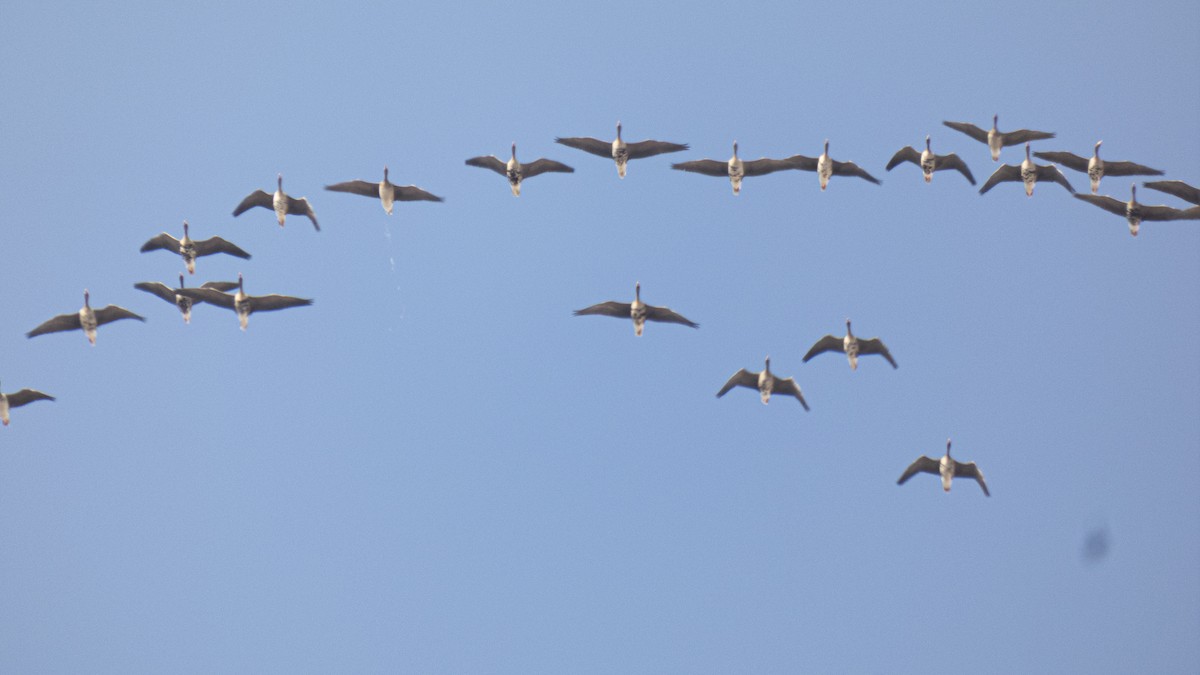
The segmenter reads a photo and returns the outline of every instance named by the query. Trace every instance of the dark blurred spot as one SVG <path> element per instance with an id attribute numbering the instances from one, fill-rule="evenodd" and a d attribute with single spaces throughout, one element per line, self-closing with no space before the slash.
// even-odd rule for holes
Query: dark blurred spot
<path id="1" fill-rule="evenodd" d="M 1085 561 L 1094 563 L 1098 562 L 1107 556 L 1110 548 L 1109 530 L 1105 527 L 1095 529 L 1089 532 L 1085 538 L 1083 548 L 1083 556 Z"/>

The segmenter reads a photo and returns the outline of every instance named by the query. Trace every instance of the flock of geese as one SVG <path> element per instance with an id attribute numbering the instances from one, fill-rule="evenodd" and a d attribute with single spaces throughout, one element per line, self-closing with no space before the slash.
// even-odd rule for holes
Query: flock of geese
<path id="1" fill-rule="evenodd" d="M 1021 182 L 1030 197 L 1037 182 L 1056 182 L 1076 197 L 1125 218 L 1134 237 L 1143 221 L 1200 220 L 1200 189 L 1177 180 L 1151 181 L 1143 185 L 1192 203 L 1191 207 L 1179 208 L 1138 203 L 1134 183 L 1128 202 L 1097 194 L 1103 176 L 1163 175 L 1162 171 L 1129 161 L 1109 161 L 1099 158 L 1101 141 L 1097 141 L 1089 158 L 1066 152 L 1032 152 L 1031 142 L 1055 138 L 1055 133 L 1023 129 L 1001 133 L 996 115 L 987 131 L 971 123 L 945 121 L 944 125 L 987 145 L 993 161 L 998 161 L 1003 147 L 1025 144 L 1025 159 L 1019 164 L 1003 164 L 986 180 L 979 193 L 986 193 L 1001 182 Z M 833 176 L 856 177 L 878 185 L 880 181 L 854 162 L 833 160 L 828 139 L 817 158 L 798 154 L 783 158 L 740 159 L 736 140 L 729 160 L 701 159 L 671 164 L 672 169 L 729 179 L 734 195 L 740 194 L 743 179 L 785 170 L 815 171 L 822 191 Z M 252 313 L 311 305 L 314 300 L 283 295 L 250 295 L 245 292 L 242 273 L 236 281 L 209 281 L 197 287 L 187 287 L 180 272 L 178 288 L 159 282 L 137 282 L 134 287 L 175 305 L 188 324 L 195 303 L 206 303 L 233 311 L 244 331 Z M 556 143 L 614 160 L 619 178 L 626 177 L 628 161 L 688 150 L 689 145 L 655 140 L 625 142 L 620 121 L 612 142 L 588 137 L 559 137 Z M 140 252 L 163 250 L 181 256 L 188 275 L 195 275 L 196 259 L 218 253 L 250 260 L 251 254 L 220 236 L 192 240 L 187 220 L 183 222 L 183 238 L 164 232 L 145 241 Z M 27 333 L 29 338 L 56 332 L 81 330 L 93 346 L 99 326 L 127 318 L 145 322 L 145 318 L 116 304 L 93 310 L 89 291 L 85 289 L 83 308 L 48 319 Z M 700 325 L 667 308 L 643 303 L 639 281 L 632 302 L 606 301 L 574 311 L 575 316 L 598 315 L 632 320 L 635 335 L 641 336 L 647 321 L 679 324 L 695 329 Z M 520 196 L 522 181 L 544 173 L 573 173 L 573 167 L 544 157 L 528 163 L 518 161 L 515 141 L 507 162 L 490 155 L 466 159 L 466 165 L 489 169 L 505 177 L 514 196 Z M 402 186 L 391 183 L 386 165 L 380 182 L 353 180 L 325 186 L 325 190 L 355 194 L 378 199 L 389 216 L 397 201 L 444 201 L 415 185 Z M 763 405 L 775 394 L 795 397 L 807 412 L 810 408 L 793 377 L 780 377 L 771 371 L 769 355 L 761 371 L 738 369 L 715 395 L 719 398 L 738 386 L 758 391 Z M 855 337 L 847 318 L 845 336 L 827 335 L 817 340 L 801 360 L 806 363 L 823 352 L 844 353 L 852 370 L 857 370 L 859 356 L 879 355 L 895 369 L 898 365 L 881 339 Z M 256 190 L 245 197 L 232 212 L 235 217 L 255 207 L 271 209 L 282 228 L 288 215 L 305 216 L 319 232 L 317 217 L 308 199 L 292 197 L 283 191 L 283 178 L 279 173 L 274 193 Z M 884 169 L 889 171 L 906 162 L 918 166 L 928 184 L 936 171 L 957 170 L 971 185 L 977 184 L 968 166 L 957 154 L 935 155 L 928 134 L 922 152 L 908 145 L 895 153 Z M 974 462 L 961 463 L 951 457 L 949 439 L 942 458 L 918 457 L 896 481 L 901 485 L 918 473 L 938 474 L 947 493 L 955 476 L 973 478 L 990 497 L 983 475 Z M 12 409 L 40 400 L 56 400 L 52 395 L 26 388 L 10 394 L 0 393 L 0 420 L 7 427 Z M 1077 194 L 1057 165 L 1088 174 L 1092 194 Z M 1034 157 L 1051 163 L 1036 164 Z"/>

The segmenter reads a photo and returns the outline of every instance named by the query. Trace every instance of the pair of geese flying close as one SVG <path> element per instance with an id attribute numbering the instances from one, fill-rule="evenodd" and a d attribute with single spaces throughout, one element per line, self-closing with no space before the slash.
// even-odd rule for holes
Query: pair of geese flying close
<path id="1" fill-rule="evenodd" d="M 392 216 L 394 203 L 398 201 L 424 201 L 443 202 L 443 198 L 439 197 L 413 185 L 402 186 L 391 183 L 389 179 L 389 169 L 385 165 L 383 180 L 378 182 L 355 180 L 325 186 L 326 190 L 356 194 L 379 199 L 387 214 Z M 284 192 L 282 186 L 282 174 L 277 174 L 277 190 L 272 195 L 259 189 L 242 200 L 232 213 L 235 217 L 252 208 L 259 207 L 272 209 L 276 214 L 278 225 L 284 227 L 286 215 L 302 215 L 308 217 L 316 230 L 321 230 L 311 205 L 306 198 L 293 198 Z"/>
<path id="2" fill-rule="evenodd" d="M 821 190 L 825 190 L 831 177 L 836 175 L 858 177 L 877 185 L 881 182 L 853 162 L 833 160 L 829 155 L 829 141 L 825 139 L 823 152 L 816 158 L 798 154 L 784 159 L 763 158 L 746 161 L 738 157 L 738 142 L 733 142 L 733 155 L 729 160 L 723 161 L 704 159 L 672 164 L 673 169 L 720 177 L 729 177 L 734 194 L 740 194 L 742 180 L 747 177 L 764 175 L 783 170 L 800 170 L 816 172 Z"/>

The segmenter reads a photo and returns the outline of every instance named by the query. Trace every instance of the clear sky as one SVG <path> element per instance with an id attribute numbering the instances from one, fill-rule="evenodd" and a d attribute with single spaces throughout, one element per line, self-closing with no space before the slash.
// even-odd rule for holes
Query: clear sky
<path id="1" fill-rule="evenodd" d="M 943 119 L 1058 132 L 1034 149 L 1071 151 L 1139 162 L 1200 185 L 1199 4 L 1107 2 L 824 6 L 796 3 L 281 4 L 199 8 L 151 3 L 6 3 L 0 23 L 0 271 L 0 391 L 35 387 L 59 398 L 17 409 L 0 435 L 0 672 L 419 672 L 423 673 L 1198 672 L 1200 663 L 1200 222 L 1148 223 L 1134 239 L 1124 221 L 1045 183 L 1028 199 L 1017 183 L 981 195 L 954 172 L 924 183 L 914 165 L 883 171 L 892 153 L 931 134 L 934 151 L 959 153 L 982 184 L 995 168 L 985 146 L 941 125 Z M 314 306 L 252 316 L 244 334 L 231 311 L 200 305 L 187 326 L 173 307 L 132 287 L 138 281 L 176 281 L 180 258 L 137 248 L 160 231 L 179 236 L 186 218 L 195 237 L 225 236 L 254 258 L 203 257 L 188 285 L 245 274 L 247 291 L 315 298 Z M 857 161 L 884 184 L 835 177 L 823 194 L 812 172 L 749 178 L 736 198 L 727 180 L 669 170 L 671 161 L 728 157 L 735 139 L 745 159 L 819 153 L 828 138 L 834 158 Z M 610 161 L 553 143 L 555 136 L 613 137 L 619 119 L 626 138 L 690 143 L 690 151 L 632 162 L 623 181 Z M 95 348 L 78 331 L 26 339 L 24 333 L 53 315 L 78 310 L 86 287 L 96 307 L 116 303 L 148 317 L 101 327 Z M 838 354 L 800 363 L 809 346 L 851 318 L 857 334 L 884 338 L 900 369 L 868 356 L 854 373 Z M 638 339 L 628 321 L 570 314 L 602 300 L 630 300 L 639 280 L 645 302 L 672 307 L 702 327 L 650 324 Z M 933 475 L 894 482 L 919 454 L 940 457 L 946 441 L 985 472 L 992 498 L 964 479 L 946 495 Z M 577 170 L 531 178 L 515 199 L 501 176 L 462 164 L 472 155 L 505 155 L 514 140 L 524 161 L 549 156 Z M 389 218 L 376 200 L 322 189 L 335 181 L 379 179 L 386 163 L 394 180 L 445 196 L 445 203 L 401 203 Z M 713 396 L 736 369 L 758 369 L 768 354 L 777 373 L 796 378 L 813 410 L 744 390 Z M 310 198 L 323 231 L 294 216 L 280 229 L 267 209 L 230 216 L 249 191 L 272 188 L 279 172 L 289 193 Z M 1131 179 L 1108 177 L 1100 191 L 1126 200 Z M 1098 531 L 1108 538 L 1105 556 L 1084 555 Z M 1144 189 L 1142 202 L 1185 205 Z M 1074 188 L 1086 193 L 1086 175 L 1067 171 Z"/>

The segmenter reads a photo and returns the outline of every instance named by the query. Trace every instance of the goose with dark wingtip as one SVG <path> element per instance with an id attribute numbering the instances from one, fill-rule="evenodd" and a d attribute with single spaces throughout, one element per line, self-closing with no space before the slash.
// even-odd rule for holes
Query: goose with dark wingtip
<path id="1" fill-rule="evenodd" d="M 242 274 L 239 272 L 236 295 L 209 288 L 180 288 L 177 292 L 190 298 L 235 311 L 238 317 L 241 329 L 246 331 L 249 316 L 255 312 L 272 311 L 313 304 L 313 300 L 289 296 L 277 295 L 252 296 L 245 293 Z"/>
<path id="2" fill-rule="evenodd" d="M 444 202 L 443 198 L 434 195 L 414 185 L 402 186 L 391 183 L 388 177 L 389 169 L 384 165 L 383 180 L 377 183 L 363 180 L 354 180 L 325 186 L 326 190 L 356 194 L 379 199 L 385 212 L 389 215 L 393 215 L 393 204 L 398 201 L 421 201 Z"/>
<path id="3" fill-rule="evenodd" d="M 994 115 L 992 128 L 986 131 L 971 123 L 944 121 L 943 125 L 961 132 L 978 141 L 986 144 L 990 150 L 992 159 L 998 161 L 1002 147 L 1017 145 L 1031 141 L 1055 138 L 1055 133 L 1023 129 L 1007 132 L 1000 132 L 997 127 L 998 115 Z"/>
<path id="4" fill-rule="evenodd" d="M 51 396 L 40 391 L 26 388 L 13 393 L 7 394 L 0 392 L 0 422 L 5 426 L 10 425 L 10 410 L 38 400 L 44 400 L 55 401 L 55 397 Z"/>
<path id="5" fill-rule="evenodd" d="M 854 336 L 851 329 L 851 320 L 846 318 L 846 336 L 840 337 L 828 334 L 817 341 L 803 357 L 802 362 L 806 363 L 818 354 L 830 351 L 845 353 L 848 359 L 851 370 L 856 370 L 859 355 L 878 354 L 882 356 L 896 369 L 897 365 L 884 343 L 878 338 L 865 339 Z"/>
<path id="6" fill-rule="evenodd" d="M 703 174 L 718 177 L 728 177 L 735 195 L 740 194 L 741 185 L 744 177 L 759 176 L 783 170 L 795 169 L 787 159 L 762 158 L 754 160 L 744 161 L 738 157 L 738 141 L 733 141 L 733 155 L 729 160 L 721 161 L 708 159 L 696 160 L 671 164 L 672 169 Z"/>
<path id="7" fill-rule="evenodd" d="M 1131 189 L 1131 199 L 1126 203 L 1111 197 L 1086 194 L 1078 194 L 1074 195 L 1077 199 L 1081 199 L 1112 213 L 1125 217 L 1128 221 L 1131 235 L 1136 237 L 1139 232 L 1141 221 L 1200 220 L 1200 209 L 1195 208 L 1183 210 L 1161 205 L 1147 205 L 1138 202 L 1136 198 L 1136 184 L 1132 184 Z"/>
<path id="8" fill-rule="evenodd" d="M 1169 194 L 1196 205 L 1200 205 L 1200 188 L 1195 187 L 1179 180 L 1168 180 L 1164 181 L 1152 181 L 1142 183 L 1145 187 Z"/>
<path id="9" fill-rule="evenodd" d="M 123 319 L 134 319 L 145 322 L 145 318 L 127 309 L 111 304 L 101 309 L 93 310 L 90 306 L 90 292 L 84 289 L 84 306 L 78 311 L 73 313 L 60 315 L 46 321 L 27 333 L 27 338 L 31 338 L 48 333 L 76 330 L 82 330 L 91 344 L 95 345 L 98 326 Z"/>
<path id="10" fill-rule="evenodd" d="M 1069 152 L 1034 152 L 1032 156 L 1061 165 L 1073 170 L 1087 173 L 1089 177 L 1091 190 L 1093 194 L 1097 193 L 1101 179 L 1105 176 L 1163 175 L 1163 171 L 1155 169 L 1129 161 L 1104 161 L 1099 156 L 1099 149 L 1103 141 L 1097 141 L 1094 146 L 1093 155 L 1089 158 L 1079 156 Z"/>
<path id="11" fill-rule="evenodd" d="M 516 143 L 512 142 L 511 157 L 506 163 L 493 156 L 482 156 L 471 158 L 464 161 L 468 165 L 489 169 L 503 175 L 507 178 L 514 196 L 520 196 L 521 184 L 523 180 L 548 172 L 573 173 L 573 168 L 558 161 L 541 158 L 527 164 L 523 164 L 516 159 Z"/>
<path id="12" fill-rule="evenodd" d="M 1027 196 L 1032 196 L 1036 183 L 1040 181 L 1048 181 L 1058 183 L 1074 195 L 1075 191 L 1060 170 L 1052 164 L 1046 165 L 1038 165 L 1033 162 L 1030 156 L 1030 148 L 1027 142 L 1026 147 L 1026 158 L 1018 165 L 1004 164 L 995 171 L 985 183 L 978 193 L 982 195 L 1001 182 L 1019 182 L 1023 183 Z"/>
<path id="13" fill-rule="evenodd" d="M 179 293 L 180 290 L 186 287 L 184 283 L 184 276 L 179 274 L 179 287 L 173 289 L 160 282 L 139 282 L 134 284 L 135 288 L 149 293 L 177 306 L 183 317 L 184 323 L 190 323 L 191 310 L 195 302 L 204 302 Z M 203 284 L 199 287 L 226 292 L 238 287 L 237 282 L 211 281 Z"/>
<path id="14" fill-rule="evenodd" d="M 653 140 L 648 140 L 628 143 L 622 139 L 622 125 L 618 120 L 616 128 L 617 138 L 611 142 L 588 137 L 556 137 L 555 142 L 599 156 L 614 159 L 619 177 L 623 179 L 626 174 L 628 160 L 644 158 L 666 153 L 678 152 L 689 149 L 690 145 Z"/>
<path id="15" fill-rule="evenodd" d="M 914 475 L 918 473 L 928 473 L 936 475 L 940 475 L 944 491 L 949 493 L 953 478 L 957 477 L 972 478 L 976 480 L 986 496 L 991 497 L 983 475 L 974 462 L 959 462 L 950 456 L 951 440 L 947 439 L 946 453 L 940 460 L 931 458 L 927 456 L 921 456 L 910 465 L 898 479 L 897 484 L 901 485 Z"/>
<path id="16" fill-rule="evenodd" d="M 272 195 L 258 189 L 243 199 L 233 212 L 233 216 L 237 216 L 251 208 L 260 207 L 271 209 L 275 212 L 279 226 L 284 227 L 286 215 L 303 215 L 309 218 L 316 230 L 321 231 L 314 212 L 307 198 L 294 198 L 286 194 L 282 188 L 282 175 L 277 173 L 277 189 Z"/>
<path id="17" fill-rule="evenodd" d="M 139 250 L 144 253 L 155 250 L 166 250 L 180 255 L 183 259 L 189 274 L 195 274 L 195 259 L 200 257 L 222 253 L 245 259 L 250 259 L 251 255 L 239 247 L 224 239 L 216 236 L 201 240 L 192 240 L 189 235 L 189 223 L 185 219 L 183 223 L 184 235 L 182 239 L 176 239 L 165 231 L 145 242 Z"/>
<path id="18" fill-rule="evenodd" d="M 681 315 L 667 308 L 648 305 L 640 300 L 640 282 L 636 282 L 635 287 L 635 300 L 631 303 L 612 301 L 603 302 L 586 308 L 574 311 L 574 316 L 591 315 L 599 315 L 632 319 L 636 336 L 642 336 L 645 321 L 651 321 L 681 324 L 693 328 L 698 328 L 699 324 L 692 322 Z"/>
<path id="19" fill-rule="evenodd" d="M 971 185 L 975 185 L 976 181 L 965 163 L 957 154 L 937 155 L 932 152 L 930 146 L 931 138 L 928 134 L 925 138 L 925 149 L 919 153 L 911 146 L 907 146 L 896 152 L 887 165 L 885 170 L 890 171 L 901 163 L 910 162 L 918 166 L 922 171 L 925 182 L 930 183 L 934 172 L 944 170 L 955 170 L 961 172 Z"/>
<path id="20" fill-rule="evenodd" d="M 765 366 L 763 371 L 757 372 L 742 369 L 736 372 L 726 383 L 716 395 L 719 398 L 735 387 L 743 387 L 757 390 L 760 394 L 761 400 L 764 405 L 768 403 L 772 394 L 795 396 L 806 411 L 810 410 L 809 406 L 805 400 L 799 387 L 793 378 L 779 378 L 770 371 L 770 356 L 765 358 Z"/>
<path id="21" fill-rule="evenodd" d="M 795 155 L 785 160 L 791 167 L 799 170 L 812 171 L 817 173 L 821 190 L 825 190 L 831 177 L 835 175 L 859 177 L 877 185 L 882 183 L 853 162 L 833 160 L 829 155 L 829 140 L 825 139 L 823 152 L 816 158 L 809 157 L 802 155 Z"/>

